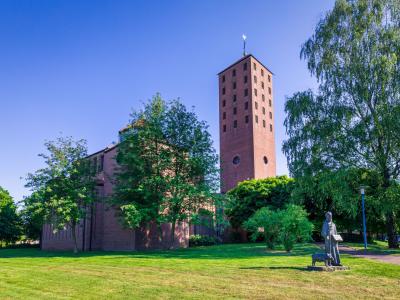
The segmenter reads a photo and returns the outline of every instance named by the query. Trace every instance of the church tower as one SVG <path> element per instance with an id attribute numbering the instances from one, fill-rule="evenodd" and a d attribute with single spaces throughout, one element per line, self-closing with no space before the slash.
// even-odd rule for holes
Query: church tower
<path id="1" fill-rule="evenodd" d="M 272 72 L 253 56 L 250 54 L 245 56 L 218 74 L 219 80 L 220 139 L 221 177 L 221 191 L 224 193 L 235 187 L 238 183 L 244 180 L 271 177 L 276 175 L 276 165 L 274 131 L 274 121 L 273 76 Z"/>

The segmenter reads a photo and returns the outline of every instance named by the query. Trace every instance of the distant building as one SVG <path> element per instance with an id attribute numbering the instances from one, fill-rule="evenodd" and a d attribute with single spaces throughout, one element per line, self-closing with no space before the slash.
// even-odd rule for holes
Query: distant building
<path id="1" fill-rule="evenodd" d="M 245 56 L 219 73 L 219 100 L 220 122 L 220 147 L 221 169 L 221 191 L 224 193 L 235 187 L 237 183 L 244 180 L 271 177 L 276 175 L 276 165 L 274 131 L 274 124 L 273 73 L 251 54 Z"/>

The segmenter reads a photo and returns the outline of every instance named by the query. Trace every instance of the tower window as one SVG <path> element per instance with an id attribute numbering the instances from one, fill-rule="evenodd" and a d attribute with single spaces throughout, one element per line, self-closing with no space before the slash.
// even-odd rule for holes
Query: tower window
<path id="1" fill-rule="evenodd" d="M 226 112 L 223 112 L 223 120 L 227 119 L 226 118 Z"/>
<path id="2" fill-rule="evenodd" d="M 248 89 L 245 89 L 244 92 L 244 96 L 248 96 Z"/>
<path id="3" fill-rule="evenodd" d="M 268 82 L 271 82 L 271 77 L 272 76 L 268 75 Z"/>
<path id="4" fill-rule="evenodd" d="M 235 156 L 232 161 L 233 164 L 236 165 L 240 164 L 240 157 L 239 156 Z"/>
<path id="5" fill-rule="evenodd" d="M 273 100 L 269 99 L 269 104 L 270 108 L 272 105 L 272 101 Z"/>
<path id="6" fill-rule="evenodd" d="M 247 83 L 248 77 L 246 76 L 244 76 L 244 83 Z"/>
<path id="7" fill-rule="evenodd" d="M 254 82 L 257 83 L 257 78 L 254 74 L 254 78 L 253 76 L 254 79 Z"/>
<path id="8" fill-rule="evenodd" d="M 243 65 L 243 70 L 247 70 L 247 63 L 246 61 Z"/>
<path id="9" fill-rule="evenodd" d="M 223 125 L 223 132 L 226 132 L 226 125 Z"/>
<path id="10" fill-rule="evenodd" d="M 249 122 L 249 117 L 247 114 L 245 117 L 245 123 L 248 124 Z"/>
<path id="11" fill-rule="evenodd" d="M 222 102 L 222 106 L 225 107 L 226 105 L 226 100 L 223 100 Z"/>
<path id="12" fill-rule="evenodd" d="M 255 118 L 255 122 L 258 123 L 258 116 L 256 114 Z"/>
<path id="13" fill-rule="evenodd" d="M 226 93 L 225 86 L 222 90 L 222 94 L 225 95 L 225 91 Z"/>
<path id="14" fill-rule="evenodd" d="M 248 108 L 248 102 L 246 101 L 244 107 L 246 111 Z"/>
<path id="15" fill-rule="evenodd" d="M 263 90 L 264 88 L 264 82 L 261 82 L 261 86 Z"/>
<path id="16" fill-rule="evenodd" d="M 236 89 L 236 82 L 233 82 L 233 89 Z"/>
<path id="17" fill-rule="evenodd" d="M 270 86 L 268 89 L 269 95 L 273 94 L 272 93 Z"/>
<path id="18" fill-rule="evenodd" d="M 272 112 L 269 112 L 269 116 L 271 120 L 272 118 Z"/>
<path id="19" fill-rule="evenodd" d="M 270 124 L 270 132 L 272 132 L 273 128 L 272 124 Z"/>
<path id="20" fill-rule="evenodd" d="M 222 78 L 222 82 L 225 82 L 225 75 L 223 75 Z"/>
<path id="21" fill-rule="evenodd" d="M 256 97 L 257 95 L 257 89 L 254 89 L 254 93 Z"/>
<path id="22" fill-rule="evenodd" d="M 237 128 L 237 120 L 234 120 L 233 127 L 236 128 Z"/>
<path id="23" fill-rule="evenodd" d="M 265 96 L 266 95 L 262 94 L 262 101 L 265 101 Z"/>
<path id="24" fill-rule="evenodd" d="M 236 102 L 237 100 L 237 96 L 235 95 L 237 94 L 233 95 L 233 102 Z"/>
<path id="25" fill-rule="evenodd" d="M 255 102 L 255 108 L 257 111 L 258 107 L 258 102 Z"/>
<path id="26" fill-rule="evenodd" d="M 265 70 L 261 69 L 261 76 L 264 76 L 264 71 Z"/>
<path id="27" fill-rule="evenodd" d="M 268 164 L 268 159 L 265 155 L 263 158 L 264 164 Z"/>
<path id="28" fill-rule="evenodd" d="M 253 63 L 253 69 L 256 70 L 257 68 L 256 63 Z"/>
<path id="29" fill-rule="evenodd" d="M 266 126 L 266 122 L 267 121 L 263 120 L 263 125 L 264 129 Z"/>
<path id="30" fill-rule="evenodd" d="M 266 111 L 265 108 L 266 107 L 262 107 L 262 111 L 265 116 Z"/>
<path id="31" fill-rule="evenodd" d="M 237 107 L 234 107 L 233 110 L 233 114 L 236 115 L 237 113 Z"/>
<path id="32" fill-rule="evenodd" d="M 232 71 L 232 76 L 236 76 L 236 70 L 234 68 Z"/>

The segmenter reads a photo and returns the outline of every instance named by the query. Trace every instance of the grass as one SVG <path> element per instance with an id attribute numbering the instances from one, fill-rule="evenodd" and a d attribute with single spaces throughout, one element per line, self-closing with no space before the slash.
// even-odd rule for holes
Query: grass
<path id="1" fill-rule="evenodd" d="M 283 251 L 266 251 L 263 244 L 234 244 L 217 246 L 154 252 L 94 252 L 75 255 L 71 253 L 43 252 L 37 249 L 18 249 L 0 250 L 0 299 L 132 299 L 174 299 L 187 298 L 198 299 L 231 298 L 263 299 L 268 298 L 294 298 L 298 299 L 321 298 L 357 298 L 361 299 L 397 298 L 400 294 L 400 266 L 394 265 L 343 255 L 343 263 L 351 267 L 350 271 L 336 272 L 309 272 L 304 269 L 310 262 L 310 254 L 319 250 L 316 246 L 308 244 L 300 245 L 290 254 Z"/>
<path id="2" fill-rule="evenodd" d="M 389 249 L 387 243 L 388 242 L 375 240 L 373 243 L 368 243 L 367 248 L 367 252 L 379 253 L 386 254 L 391 254 L 400 255 L 400 249 Z M 345 243 L 345 245 L 346 245 L 357 250 L 364 250 L 364 244 L 362 243 Z"/>

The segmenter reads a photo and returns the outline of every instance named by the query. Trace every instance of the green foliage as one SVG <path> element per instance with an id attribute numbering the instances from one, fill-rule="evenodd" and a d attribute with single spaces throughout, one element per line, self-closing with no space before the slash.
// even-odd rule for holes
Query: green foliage
<path id="1" fill-rule="evenodd" d="M 7 191 L 0 187 L 0 247 L 2 242 L 7 244 L 12 243 L 16 241 L 20 238 L 21 231 L 20 220 L 19 216 L 17 212 L 17 208 L 11 196 Z"/>
<path id="2" fill-rule="evenodd" d="M 159 224 L 166 222 L 172 223 L 171 239 L 173 243 L 175 224 L 189 219 L 191 215 L 196 215 L 201 208 L 213 205 L 218 198 L 215 194 L 218 183 L 218 172 L 216 168 L 217 158 L 207 126 L 204 122 L 198 120 L 195 113 L 187 110 L 185 106 L 177 100 L 166 102 L 157 94 L 152 100 L 145 105 L 144 110 L 131 114 L 132 119 L 128 128 L 123 134 L 121 142 L 118 147 L 117 161 L 120 169 L 115 174 L 115 184 L 113 199 L 113 203 L 121 207 L 121 216 L 125 224 L 129 227 L 134 228 L 146 222 L 153 221 Z"/>
<path id="3" fill-rule="evenodd" d="M 281 221 L 280 223 L 281 213 L 279 212 L 273 211 L 266 207 L 263 207 L 255 212 L 255 214 L 247 220 L 244 224 L 244 228 L 249 231 L 252 232 L 251 237 L 253 241 L 256 241 L 260 235 L 264 235 L 267 246 L 270 249 L 274 249 L 276 245 L 279 241 L 281 228 Z"/>
<path id="4" fill-rule="evenodd" d="M 75 141 L 71 137 L 65 138 L 60 137 L 55 141 L 50 141 L 45 143 L 48 153 L 38 155 L 45 160 L 45 167 L 28 176 L 26 186 L 32 190 L 33 194 L 26 202 L 26 209 L 32 217 L 39 219 L 43 217 L 47 223 L 51 224 L 56 230 L 60 230 L 70 227 L 75 244 L 74 252 L 78 252 L 76 236 L 76 230 L 79 225 L 81 220 L 86 217 L 87 209 L 95 199 L 95 170 L 87 158 L 87 150 L 86 141 L 83 140 Z"/>
<path id="5" fill-rule="evenodd" d="M 310 72 L 317 77 L 319 84 L 318 94 L 308 91 L 296 93 L 287 100 L 285 107 L 287 115 L 285 122 L 288 138 L 282 148 L 288 159 L 290 171 L 295 178 L 315 175 L 325 171 L 354 168 L 359 169 L 369 169 L 377 172 L 382 179 L 384 188 L 388 188 L 400 175 L 400 85 L 400 2 L 391 0 L 337 0 L 333 9 L 319 22 L 314 35 L 303 45 L 301 56 L 307 60 Z M 384 198 L 381 206 L 386 220 L 391 247 L 396 247 L 395 236 L 395 207 L 389 205 L 394 203 Z"/>
<path id="6" fill-rule="evenodd" d="M 190 247 L 201 246 L 209 246 L 217 244 L 217 241 L 215 237 L 203 235 L 191 235 L 189 239 L 189 245 Z"/>
<path id="7" fill-rule="evenodd" d="M 254 241 L 262 234 L 264 235 L 267 246 L 270 249 L 274 249 L 278 243 L 282 243 L 286 251 L 290 252 L 293 248 L 295 243 L 298 242 L 306 241 L 310 238 L 313 227 L 312 223 L 308 220 L 306 210 L 299 206 L 290 204 L 283 209 L 279 209 L 274 211 L 266 207 L 260 209 L 244 223 L 244 227 L 252 233 L 251 237 Z"/>
<path id="8" fill-rule="evenodd" d="M 44 225 L 45 215 L 44 206 L 42 202 L 42 194 L 38 192 L 33 192 L 30 196 L 25 198 L 23 201 L 23 208 L 21 212 L 21 215 L 23 227 L 23 233 L 27 239 L 36 240 L 40 239 L 43 223 Z"/>
<path id="9" fill-rule="evenodd" d="M 308 220 L 306 211 L 302 207 L 291 204 L 286 207 L 287 208 L 279 213 L 281 217 L 280 220 L 281 227 L 280 230 L 280 240 L 284 246 L 285 250 L 289 253 L 293 248 L 295 243 L 300 242 L 309 241 L 313 227 L 312 223 Z"/>
<path id="10" fill-rule="evenodd" d="M 259 209 L 263 207 L 282 208 L 290 201 L 290 196 L 294 180 L 286 176 L 279 176 L 263 179 L 257 179 L 244 181 L 240 183 L 233 189 L 228 192 L 228 200 L 226 206 L 226 212 L 231 224 L 235 228 L 240 227 L 245 221 Z"/>

